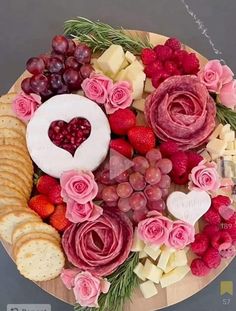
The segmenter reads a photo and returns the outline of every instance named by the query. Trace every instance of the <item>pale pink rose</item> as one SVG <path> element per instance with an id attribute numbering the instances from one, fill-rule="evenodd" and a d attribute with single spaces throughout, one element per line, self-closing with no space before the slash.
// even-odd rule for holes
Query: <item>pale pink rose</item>
<path id="1" fill-rule="evenodd" d="M 232 81 L 224 85 L 220 91 L 220 92 L 219 96 L 221 104 L 229 108 L 233 109 L 236 105 L 236 80 L 232 80 Z"/>
<path id="2" fill-rule="evenodd" d="M 199 73 L 198 75 L 201 82 L 206 85 L 207 89 L 211 92 L 215 93 L 219 93 L 223 85 L 232 81 L 233 77 L 233 73 L 230 68 L 226 65 L 222 65 L 219 60 L 210 60 L 205 66 Z"/>
<path id="3" fill-rule="evenodd" d="M 21 93 L 17 95 L 13 101 L 12 106 L 12 108 L 14 112 L 18 118 L 24 121 L 27 121 L 31 119 L 34 113 L 37 108 L 41 103 L 41 97 L 38 95 L 32 93 L 28 95 L 23 92 L 21 92 Z"/>
<path id="4" fill-rule="evenodd" d="M 216 164 L 212 162 L 210 163 L 203 160 L 197 166 L 193 168 L 189 176 L 190 181 L 189 184 L 189 188 L 190 190 L 194 189 L 195 190 L 199 189 L 205 191 L 209 191 L 214 192 L 218 190 L 220 188 L 221 184 L 221 179 L 217 171 L 217 169 Z"/>
<path id="5" fill-rule="evenodd" d="M 105 76 L 104 75 L 93 72 L 90 76 L 91 77 L 87 78 L 82 82 L 81 86 L 85 94 L 85 96 L 92 100 L 93 100 L 99 104 L 103 104 L 107 103 L 109 90 L 111 89 L 113 83 L 112 80 Z"/>
<path id="6" fill-rule="evenodd" d="M 84 204 L 89 202 L 93 200 L 96 196 L 98 191 L 98 186 L 96 182 L 95 181 L 93 173 L 89 171 L 83 171 L 72 170 L 64 172 L 61 176 L 60 181 L 60 182 L 62 189 L 61 194 L 64 199 L 65 202 L 68 202 L 69 199 L 73 200 L 80 204 Z"/>
<path id="7" fill-rule="evenodd" d="M 145 219 L 139 222 L 138 227 L 138 234 L 141 240 L 142 240 L 146 243 L 150 244 L 161 245 L 167 242 L 169 234 L 169 232 L 172 226 L 172 221 L 170 220 L 166 217 L 161 215 L 160 213 L 154 211 L 147 214 L 148 218 Z"/>
<path id="8" fill-rule="evenodd" d="M 81 223 L 85 221 L 93 221 L 100 217 L 103 213 L 103 209 L 99 206 L 95 204 L 91 201 L 87 203 L 83 204 L 80 204 L 73 200 L 69 199 L 67 203 L 66 216 L 67 219 L 74 223 Z"/>
<path id="9" fill-rule="evenodd" d="M 182 249 L 186 246 L 194 241 L 195 230 L 193 226 L 185 222 L 178 220 L 174 222 L 173 223 L 172 227 L 169 233 L 168 243 L 168 247 L 169 246 L 176 249 Z"/>
<path id="10" fill-rule="evenodd" d="M 116 83 L 115 83 L 109 92 L 109 96 L 108 100 L 105 104 L 105 109 L 107 114 L 111 114 L 115 112 L 117 110 L 126 108 L 130 106 L 132 102 L 132 87 L 130 83 L 126 81 L 121 81 Z"/>
<path id="11" fill-rule="evenodd" d="M 98 299 L 101 293 L 107 293 L 109 289 L 110 285 L 110 283 L 105 279 L 98 278 L 94 276 L 89 272 L 81 272 L 76 276 L 74 284 L 75 284 L 73 290 L 76 300 L 76 302 L 80 304 L 83 307 L 95 307 L 95 308 L 99 307 L 98 303 Z"/>
<path id="12" fill-rule="evenodd" d="M 62 281 L 64 284 L 69 290 L 73 288 L 71 287 L 74 287 L 74 281 L 77 274 L 80 273 L 80 270 L 76 268 L 72 268 L 74 269 L 63 269 L 60 276 Z"/>

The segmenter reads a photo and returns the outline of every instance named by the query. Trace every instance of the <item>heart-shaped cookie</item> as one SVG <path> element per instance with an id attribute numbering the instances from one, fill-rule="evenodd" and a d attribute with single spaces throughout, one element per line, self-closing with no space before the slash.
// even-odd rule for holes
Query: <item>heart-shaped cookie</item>
<path id="1" fill-rule="evenodd" d="M 175 217 L 192 225 L 193 225 L 207 212 L 210 207 L 211 203 L 211 199 L 208 193 L 204 191 L 199 191 L 193 190 L 186 194 L 182 192 L 176 191 L 170 194 L 167 200 L 167 207 L 170 213 Z"/>

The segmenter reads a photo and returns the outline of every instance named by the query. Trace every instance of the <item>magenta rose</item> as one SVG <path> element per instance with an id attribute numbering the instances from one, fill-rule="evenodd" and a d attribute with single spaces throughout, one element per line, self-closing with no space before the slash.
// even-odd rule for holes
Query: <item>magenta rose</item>
<path id="1" fill-rule="evenodd" d="M 220 187 L 221 186 L 221 182 L 220 177 L 217 171 L 216 164 L 212 162 L 210 163 L 203 160 L 197 166 L 193 168 L 189 176 L 190 181 L 189 184 L 189 189 L 192 190 L 200 189 L 204 191 L 209 191 L 213 192 L 217 191 Z"/>
<path id="2" fill-rule="evenodd" d="M 109 289 L 110 285 L 110 283 L 105 279 L 98 278 L 94 276 L 89 272 L 81 272 L 75 277 L 73 290 L 76 300 L 76 302 L 80 304 L 83 307 L 99 307 L 98 303 L 98 299 L 101 293 L 107 293 Z"/>
<path id="3" fill-rule="evenodd" d="M 69 290 L 73 288 L 71 287 L 74 287 L 74 281 L 76 276 L 80 271 L 79 269 L 75 268 L 71 269 L 63 269 L 60 276 L 63 283 Z"/>
<path id="4" fill-rule="evenodd" d="M 169 246 L 176 249 L 182 249 L 186 246 L 194 241 L 194 238 L 195 230 L 193 226 L 189 224 L 179 220 L 178 220 L 174 222 L 173 223 L 172 227 L 169 233 L 168 244 L 167 242 L 168 246 Z"/>
<path id="5" fill-rule="evenodd" d="M 100 217 L 103 213 L 103 209 L 99 206 L 95 204 L 91 201 L 87 203 L 83 204 L 80 204 L 73 200 L 69 199 L 67 203 L 66 216 L 71 222 L 76 223 L 80 223 L 86 221 L 93 221 Z"/>
<path id="6" fill-rule="evenodd" d="M 150 244 L 161 245 L 167 242 L 169 236 L 169 232 L 172 226 L 172 221 L 168 219 L 169 218 L 163 216 L 159 213 L 154 211 L 147 214 L 147 218 L 139 222 L 138 227 L 138 234 L 140 238 L 141 239 L 146 243 Z"/>
<path id="7" fill-rule="evenodd" d="M 64 199 L 65 202 L 68 202 L 69 199 L 73 200 L 80 204 L 84 204 L 89 202 L 93 200 L 96 196 L 98 191 L 98 187 L 96 182 L 95 181 L 93 173 L 89 171 L 83 172 L 85 171 L 81 171 L 71 170 L 66 172 L 65 172 L 61 175 L 60 182 L 62 189 L 61 194 Z"/>
<path id="8" fill-rule="evenodd" d="M 130 83 L 126 81 L 121 81 L 114 84 L 109 91 L 109 95 L 108 100 L 105 104 L 105 109 L 107 114 L 111 114 L 115 112 L 117 110 L 126 108 L 130 106 L 132 102 L 132 87 Z"/>
<path id="9" fill-rule="evenodd" d="M 93 72 L 90 76 L 90 77 L 85 79 L 82 83 L 81 86 L 84 92 L 86 97 L 92 100 L 93 100 L 99 104 L 103 104 L 107 103 L 109 90 L 111 89 L 113 83 L 112 80 L 105 76 L 104 75 Z"/>
<path id="10" fill-rule="evenodd" d="M 236 80 L 232 80 L 232 81 L 224 85 L 221 90 L 219 96 L 221 104 L 222 104 L 227 107 L 233 109 L 236 105 Z"/>
<path id="11" fill-rule="evenodd" d="M 219 93 L 223 85 L 232 81 L 233 77 L 233 73 L 230 68 L 226 65 L 222 65 L 219 60 L 210 60 L 205 66 L 199 73 L 198 75 L 202 83 L 206 86 L 209 91 L 215 93 Z"/>
<path id="12" fill-rule="evenodd" d="M 12 108 L 17 117 L 23 121 L 27 121 L 30 120 L 38 106 L 41 104 L 41 97 L 38 95 L 31 93 L 33 94 L 28 95 L 23 92 L 22 92 L 18 95 L 17 95 L 13 101 L 12 106 Z"/>

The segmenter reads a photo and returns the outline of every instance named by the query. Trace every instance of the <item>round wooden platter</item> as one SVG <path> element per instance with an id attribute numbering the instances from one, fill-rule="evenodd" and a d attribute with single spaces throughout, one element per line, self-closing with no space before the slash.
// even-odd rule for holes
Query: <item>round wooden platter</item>
<path id="1" fill-rule="evenodd" d="M 173 305 L 186 299 L 198 292 L 212 282 L 229 264 L 232 260 L 222 260 L 222 264 L 216 269 L 211 272 L 208 276 L 199 278 L 194 276 L 190 273 L 181 281 L 164 289 L 158 286 L 158 294 L 150 299 L 144 299 L 139 289 L 136 289 L 132 297 L 131 301 L 127 301 L 125 307 L 125 311 L 149 311 L 158 310 Z M 63 301 L 73 305 L 75 302 L 73 292 L 66 289 L 59 277 L 53 280 L 44 282 L 36 282 L 37 285 L 50 294 Z M 134 36 L 142 36 L 149 35 L 150 41 L 154 46 L 158 44 L 163 44 L 167 38 L 167 37 L 157 34 L 140 31 L 127 31 Z M 21 81 L 28 75 L 25 71 L 8 92 L 19 92 Z M 186 50 L 197 53 L 202 67 L 208 60 L 197 52 L 186 46 Z M 12 258 L 11 250 L 11 246 L 7 243 L 3 242 L 3 246 Z M 197 232 L 199 229 L 199 223 L 196 227 Z M 193 255 L 189 254 L 190 258 Z"/>

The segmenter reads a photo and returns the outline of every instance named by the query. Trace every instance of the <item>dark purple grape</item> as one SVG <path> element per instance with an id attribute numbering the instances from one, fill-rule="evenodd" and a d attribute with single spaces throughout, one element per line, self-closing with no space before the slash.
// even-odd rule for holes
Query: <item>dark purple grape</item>
<path id="1" fill-rule="evenodd" d="M 56 53 L 55 51 L 52 51 L 51 54 L 52 57 L 56 57 L 57 58 L 61 61 L 64 62 L 65 60 L 65 59 L 64 55 Z"/>
<path id="2" fill-rule="evenodd" d="M 76 45 L 74 41 L 71 39 L 67 39 L 68 41 L 68 46 L 67 55 L 70 56 L 74 54 L 75 49 Z"/>
<path id="3" fill-rule="evenodd" d="M 25 92 L 27 94 L 29 94 L 33 92 L 30 84 L 30 78 L 28 77 L 29 78 L 25 78 L 21 83 L 21 87 L 24 93 Z"/>
<path id="4" fill-rule="evenodd" d="M 61 88 L 57 90 L 57 94 L 64 94 L 69 93 L 69 89 L 68 88 L 64 83 Z"/>
<path id="5" fill-rule="evenodd" d="M 84 79 L 88 78 L 93 70 L 93 67 L 89 64 L 86 64 L 82 65 L 80 69 L 80 73 L 83 79 Z"/>
<path id="6" fill-rule="evenodd" d="M 91 49 L 85 44 L 84 44 L 80 43 L 82 44 L 77 45 L 75 49 L 74 55 L 77 61 L 81 64 L 85 64 L 90 62 L 92 53 Z"/>
<path id="7" fill-rule="evenodd" d="M 61 72 L 64 68 L 64 66 L 63 62 L 56 57 L 50 57 L 50 60 L 49 58 L 47 69 L 48 69 L 50 73 L 57 73 Z"/>
<path id="8" fill-rule="evenodd" d="M 62 35 L 56 35 L 52 40 L 52 47 L 54 51 L 60 54 L 65 54 L 67 52 L 69 44 L 68 45 L 68 41 L 66 37 Z"/>
<path id="9" fill-rule="evenodd" d="M 50 55 L 46 54 L 40 54 L 38 57 L 44 61 L 45 66 L 46 68 L 50 57 Z"/>
<path id="10" fill-rule="evenodd" d="M 71 68 L 68 69 L 67 68 L 63 75 L 63 78 L 65 83 L 68 87 L 68 88 L 72 90 L 76 90 L 80 88 L 82 80 L 82 79 L 79 72 L 78 71 Z"/>
<path id="11" fill-rule="evenodd" d="M 69 57 L 65 60 L 65 67 L 68 68 L 72 68 L 76 70 L 78 70 L 79 69 L 81 65 L 76 61 L 75 57 L 71 56 Z"/>
<path id="12" fill-rule="evenodd" d="M 48 79 L 45 75 L 39 74 L 37 75 L 35 75 L 30 78 L 30 85 L 34 93 L 39 94 L 43 92 L 47 89 L 49 84 Z"/>
<path id="13" fill-rule="evenodd" d="M 43 72 L 45 68 L 45 66 L 44 62 L 41 58 L 37 57 L 33 57 L 31 58 L 27 61 L 26 66 L 27 70 L 32 74 L 38 74 Z"/>
<path id="14" fill-rule="evenodd" d="M 42 100 L 44 101 L 48 99 L 54 95 L 54 92 L 50 89 L 48 88 L 46 89 L 39 94 L 42 96 Z"/>
<path id="15" fill-rule="evenodd" d="M 50 84 L 52 89 L 56 90 L 60 89 L 63 85 L 62 76 L 59 74 L 51 74 L 49 78 L 50 80 Z"/>

